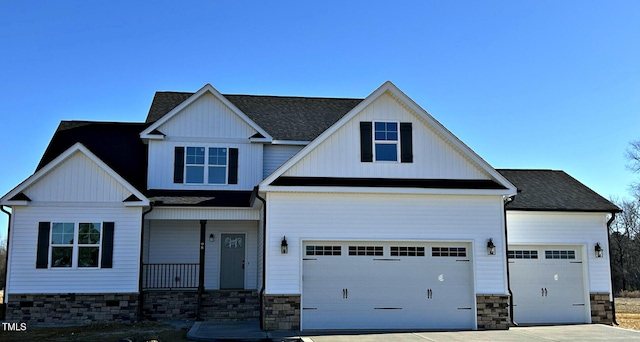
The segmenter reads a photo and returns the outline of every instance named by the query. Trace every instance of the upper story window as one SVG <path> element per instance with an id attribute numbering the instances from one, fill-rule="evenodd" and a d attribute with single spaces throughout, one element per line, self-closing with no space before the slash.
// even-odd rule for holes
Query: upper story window
<path id="1" fill-rule="evenodd" d="M 374 127 L 375 161 L 398 161 L 398 122 L 375 122 Z"/>
<path id="2" fill-rule="evenodd" d="M 185 183 L 192 184 L 205 184 L 205 178 L 207 184 L 227 184 L 227 148 L 186 147 L 185 164 Z"/>
<path id="3" fill-rule="evenodd" d="M 217 185 L 238 184 L 238 148 L 193 146 L 176 146 L 174 153 L 174 169 L 173 182 L 183 184 L 194 184 Z"/>
<path id="4" fill-rule="evenodd" d="M 408 122 L 370 121 L 362 121 L 360 124 L 360 152 L 361 162 L 390 162 L 413 163 L 413 136 L 412 123 Z"/>

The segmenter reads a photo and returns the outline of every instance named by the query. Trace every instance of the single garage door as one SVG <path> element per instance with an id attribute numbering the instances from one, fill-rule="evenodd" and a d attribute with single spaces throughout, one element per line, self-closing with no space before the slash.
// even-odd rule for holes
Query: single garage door
<path id="1" fill-rule="evenodd" d="M 303 268 L 302 315 L 302 329 L 475 329 L 475 302 L 470 245 L 466 243 L 433 243 L 308 241 L 304 243 Z"/>
<path id="2" fill-rule="evenodd" d="M 508 254 L 511 286 L 514 304 L 514 320 L 519 324 L 587 323 L 589 307 L 585 291 L 584 266 L 582 262 L 582 248 L 578 246 L 510 246 Z"/>

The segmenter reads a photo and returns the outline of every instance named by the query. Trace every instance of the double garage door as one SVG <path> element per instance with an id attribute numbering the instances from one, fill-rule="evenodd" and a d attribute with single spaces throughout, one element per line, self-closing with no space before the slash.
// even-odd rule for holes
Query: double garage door
<path id="1" fill-rule="evenodd" d="M 508 256 L 511 286 L 514 304 L 514 320 L 520 324 L 588 323 L 589 311 L 588 299 L 585 292 L 584 267 L 582 260 L 582 249 L 578 246 L 537 246 L 510 246 Z"/>
<path id="2" fill-rule="evenodd" d="M 302 329 L 474 329 L 476 316 L 470 243 L 443 243 L 431 242 L 417 243 L 395 242 L 360 242 L 306 241 L 303 252 Z"/>

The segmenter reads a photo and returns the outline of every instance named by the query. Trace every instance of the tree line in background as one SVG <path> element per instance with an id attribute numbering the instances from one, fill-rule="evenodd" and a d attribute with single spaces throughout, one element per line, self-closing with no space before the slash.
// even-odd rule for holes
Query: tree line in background
<path id="1" fill-rule="evenodd" d="M 640 290 L 640 180 L 630 185 L 631 198 L 625 199 L 611 199 L 624 212 L 617 214 L 616 219 L 612 224 L 609 231 L 610 235 L 611 265 L 613 277 L 613 285 L 614 293 L 618 294 L 624 291 L 636 291 Z M 640 140 L 632 141 L 626 152 L 626 157 L 628 161 L 627 168 L 640 176 Z"/>

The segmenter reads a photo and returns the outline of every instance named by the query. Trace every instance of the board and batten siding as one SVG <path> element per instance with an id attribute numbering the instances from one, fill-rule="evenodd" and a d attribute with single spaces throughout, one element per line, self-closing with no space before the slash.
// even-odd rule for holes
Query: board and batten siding
<path id="1" fill-rule="evenodd" d="M 267 273 L 266 294 L 299 294 L 301 289 L 302 240 L 377 241 L 456 241 L 472 243 L 476 293 L 507 294 L 505 257 L 487 255 L 486 244 L 490 237 L 498 248 L 497 253 L 504 253 L 504 230 L 502 196 L 429 195 L 383 194 L 373 196 L 369 194 L 289 193 L 268 193 L 267 220 Z M 289 254 L 280 254 L 280 244 L 284 235 L 288 240 Z"/>
<path id="2" fill-rule="evenodd" d="M 225 142 L 221 140 L 214 142 L 205 140 L 199 141 L 172 140 L 168 141 L 149 141 L 148 180 L 148 189 L 155 189 L 209 190 L 252 190 L 254 186 L 262 180 L 263 159 L 262 144 L 249 143 L 247 138 L 247 143 L 229 142 Z M 219 185 L 213 184 L 193 184 L 173 183 L 174 167 L 174 152 L 176 146 L 219 147 L 238 149 L 238 184 Z"/>
<path id="3" fill-rule="evenodd" d="M 237 138 L 248 139 L 258 132 L 237 115 L 228 107 L 217 98 L 210 93 L 205 93 L 200 97 L 166 122 L 156 128 L 170 138 L 175 137 L 224 138 Z"/>
<path id="4" fill-rule="evenodd" d="M 90 206 L 30 206 L 28 207 L 14 207 L 12 219 L 9 268 L 10 272 L 7 283 L 7 293 L 12 294 L 43 293 L 125 293 L 138 292 L 138 281 L 140 246 L 140 228 L 142 208 L 128 208 L 124 207 L 102 208 Z M 36 269 L 36 254 L 39 222 L 114 222 L 114 235 L 113 268 L 106 269 L 86 268 L 70 268 Z"/>
<path id="5" fill-rule="evenodd" d="M 453 179 L 490 179 L 489 175 L 468 159 L 458 150 L 448 143 L 431 127 L 423 119 L 403 105 L 387 92 L 366 107 L 292 167 L 283 174 L 285 176 L 324 177 L 353 177 L 398 178 Z M 413 163 L 385 162 L 361 163 L 360 148 L 360 121 L 382 121 L 411 122 L 413 139 Z"/>
<path id="6" fill-rule="evenodd" d="M 96 203 L 105 202 L 121 202 L 132 194 L 129 191 L 103 169 L 81 152 L 76 152 L 40 179 L 23 191 L 33 202 L 72 202 L 83 203 L 92 202 Z"/>
<path id="7" fill-rule="evenodd" d="M 301 150 L 305 146 L 297 145 L 264 145 L 263 179 L 269 175 L 288 160 L 294 155 Z"/>
<path id="8" fill-rule="evenodd" d="M 148 238 L 145 235 L 145 262 L 153 264 L 171 263 L 199 263 L 200 226 L 200 222 L 196 220 L 186 220 L 182 221 L 172 220 L 152 220 L 147 223 Z M 258 221 L 223 221 L 209 220 L 206 225 L 205 256 L 205 289 L 219 289 L 219 283 L 221 243 L 220 234 L 233 233 L 241 233 L 246 234 L 246 240 L 245 251 L 246 255 L 245 264 L 245 289 L 257 289 L 258 266 L 257 245 L 258 234 L 257 229 Z M 214 242 L 209 241 L 209 234 L 214 234 Z"/>
<path id="9" fill-rule="evenodd" d="M 589 283 L 589 292 L 606 292 L 611 293 L 610 273 L 606 222 L 608 213 L 581 213 L 559 212 L 539 212 L 507 211 L 507 221 L 509 245 L 513 247 L 520 245 L 580 245 L 585 246 L 587 267 Z M 596 258 L 594 248 L 596 243 L 600 243 L 604 250 L 603 258 Z"/>

